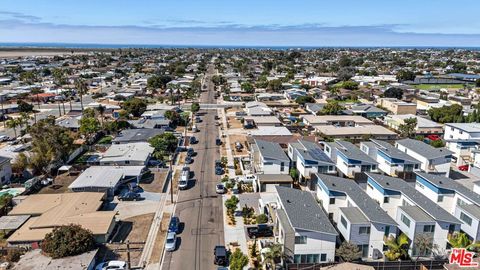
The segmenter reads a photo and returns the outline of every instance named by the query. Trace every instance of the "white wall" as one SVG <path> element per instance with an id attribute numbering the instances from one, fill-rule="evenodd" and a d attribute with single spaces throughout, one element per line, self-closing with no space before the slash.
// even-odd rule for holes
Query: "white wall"
<path id="1" fill-rule="evenodd" d="M 336 236 L 332 235 L 315 232 L 296 230 L 295 236 L 307 236 L 307 244 L 295 244 L 294 251 L 294 255 L 307 254 L 323 254 L 323 253 L 327 254 L 327 261 L 334 261 L 335 251 Z"/>
<path id="2" fill-rule="evenodd" d="M 470 225 L 467 224 L 462 221 L 461 229 L 471 237 L 476 240 L 480 240 L 480 221 L 470 214 L 457 207 L 455 210 L 454 216 L 461 221 L 460 218 L 460 213 L 462 212 L 471 218 L 472 218 L 472 224 Z"/>

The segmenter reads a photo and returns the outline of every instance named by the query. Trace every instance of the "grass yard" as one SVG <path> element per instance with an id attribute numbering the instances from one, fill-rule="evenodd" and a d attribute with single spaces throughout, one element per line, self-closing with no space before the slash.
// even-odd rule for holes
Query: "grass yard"
<path id="1" fill-rule="evenodd" d="M 418 84 L 420 85 L 415 85 L 414 87 L 421 90 L 429 90 L 445 88 L 450 89 L 459 89 L 463 88 L 464 85 L 462 84 Z"/>

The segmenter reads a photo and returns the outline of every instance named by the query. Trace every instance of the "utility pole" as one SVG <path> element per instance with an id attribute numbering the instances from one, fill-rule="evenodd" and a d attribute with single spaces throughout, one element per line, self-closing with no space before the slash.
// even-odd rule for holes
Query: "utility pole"
<path id="1" fill-rule="evenodd" d="M 128 268 L 126 269 L 131 269 L 131 265 L 130 252 L 130 244 L 129 240 L 126 241 L 127 255 L 127 266 Z"/>
<path id="2" fill-rule="evenodd" d="M 170 183 L 170 196 L 171 202 L 173 205 L 173 179 L 174 181 L 173 176 L 172 166 L 173 158 L 173 154 L 170 155 L 169 166 Z"/>

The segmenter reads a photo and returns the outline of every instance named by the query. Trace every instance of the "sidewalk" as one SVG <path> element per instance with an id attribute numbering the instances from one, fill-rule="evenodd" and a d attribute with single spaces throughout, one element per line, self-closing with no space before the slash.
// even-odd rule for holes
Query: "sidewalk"
<path id="1" fill-rule="evenodd" d="M 225 109 L 218 109 L 219 114 L 222 120 L 223 130 L 219 130 L 221 134 L 225 134 L 225 143 L 227 158 L 227 165 L 229 178 L 235 178 L 236 174 L 235 175 L 234 162 L 234 158 L 232 152 L 230 141 L 230 139 L 227 126 L 227 119 L 225 111 Z"/>
<path id="2" fill-rule="evenodd" d="M 248 249 L 246 236 L 244 227 L 243 216 L 235 217 L 236 222 L 236 226 L 230 226 L 227 222 L 228 218 L 227 214 L 226 207 L 223 207 L 223 211 L 224 221 L 223 219 L 224 227 L 224 237 L 227 248 L 229 244 L 233 242 L 238 243 L 239 247 L 244 254 L 248 254 Z M 222 195 L 222 201 L 223 201 L 222 205 L 224 205 L 226 200 L 231 197 L 228 195 Z"/>

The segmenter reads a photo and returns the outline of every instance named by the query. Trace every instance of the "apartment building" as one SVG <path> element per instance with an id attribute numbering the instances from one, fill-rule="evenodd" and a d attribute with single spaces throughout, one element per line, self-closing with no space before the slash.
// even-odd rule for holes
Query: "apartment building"
<path id="1" fill-rule="evenodd" d="M 376 105 L 382 107 L 396 115 L 408 114 L 412 114 L 414 115 L 416 114 L 417 106 L 416 104 L 402 101 L 395 98 L 381 98 L 376 101 Z"/>

